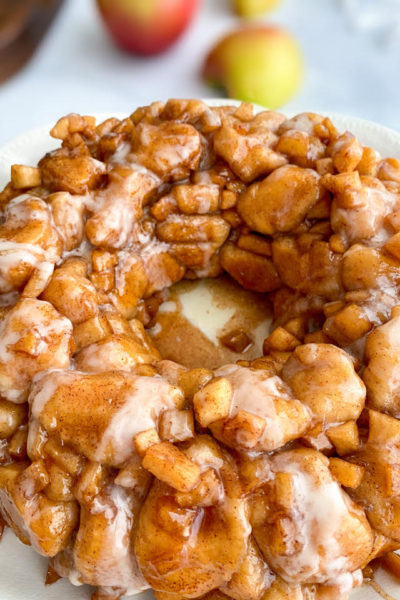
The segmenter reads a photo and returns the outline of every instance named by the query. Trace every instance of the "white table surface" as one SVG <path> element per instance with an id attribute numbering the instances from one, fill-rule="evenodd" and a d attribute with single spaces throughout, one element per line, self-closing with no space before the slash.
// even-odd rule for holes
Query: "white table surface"
<path id="1" fill-rule="evenodd" d="M 61 115 L 70 112 L 130 112 L 132 107 L 157 99 L 171 97 L 207 97 L 213 94 L 200 80 L 199 73 L 203 59 L 215 39 L 235 25 L 236 19 L 229 10 L 229 0 L 204 0 L 203 9 L 188 31 L 170 51 L 155 58 L 138 58 L 121 52 L 110 42 L 96 11 L 94 0 L 65 0 L 65 5 L 34 58 L 23 71 L 0 87 L 0 145 L 24 131 L 55 120 Z M 400 130 L 400 42 L 381 43 L 371 34 L 353 31 L 340 7 L 343 0 L 283 0 L 281 7 L 270 16 L 270 20 L 284 24 L 295 32 L 303 47 L 306 58 L 307 72 L 302 91 L 287 107 L 288 111 L 321 110 L 363 117 Z M 375 0 L 379 4 L 388 0 Z"/>

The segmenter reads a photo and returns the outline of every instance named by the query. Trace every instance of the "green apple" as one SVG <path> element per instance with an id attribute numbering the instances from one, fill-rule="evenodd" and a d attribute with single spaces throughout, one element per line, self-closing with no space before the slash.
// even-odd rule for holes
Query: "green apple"
<path id="1" fill-rule="evenodd" d="M 275 8 L 280 4 L 281 0 L 233 0 L 234 7 L 235 11 L 239 16 L 248 17 L 253 17 L 262 14 Z"/>
<path id="2" fill-rule="evenodd" d="M 279 27 L 266 25 L 254 27 L 243 27 L 229 34 L 219 41 L 207 56 L 203 69 L 203 77 L 211 86 L 225 89 L 229 97 L 245 101 L 252 102 L 274 109 L 284 104 L 295 94 L 301 83 L 303 72 L 303 65 L 302 54 L 295 38 L 287 31 Z"/>

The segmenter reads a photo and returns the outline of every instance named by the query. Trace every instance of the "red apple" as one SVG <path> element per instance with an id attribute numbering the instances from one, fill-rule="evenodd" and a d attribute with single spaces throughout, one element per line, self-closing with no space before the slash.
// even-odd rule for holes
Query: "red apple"
<path id="1" fill-rule="evenodd" d="M 118 45 L 129 51 L 149 55 L 158 53 L 170 46 L 182 33 L 192 18 L 201 0 L 96 0 L 107 28 Z"/>

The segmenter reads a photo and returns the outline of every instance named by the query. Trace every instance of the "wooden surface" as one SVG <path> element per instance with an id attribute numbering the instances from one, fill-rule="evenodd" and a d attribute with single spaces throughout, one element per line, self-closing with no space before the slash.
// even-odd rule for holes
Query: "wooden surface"
<path id="1" fill-rule="evenodd" d="M 0 0 L 0 84 L 20 70 L 32 56 L 56 15 L 61 5 L 63 0 Z"/>

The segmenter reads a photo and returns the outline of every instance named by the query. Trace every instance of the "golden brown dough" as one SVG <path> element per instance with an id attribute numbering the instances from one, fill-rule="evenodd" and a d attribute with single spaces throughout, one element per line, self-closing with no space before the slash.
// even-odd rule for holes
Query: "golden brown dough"
<path id="1" fill-rule="evenodd" d="M 399 455 L 400 425 L 397 419 L 370 409 L 369 414 L 369 432 L 367 442 L 358 454 L 353 455 L 351 460 L 365 467 L 365 472 L 360 485 L 352 492 L 352 496 L 365 510 L 371 524 L 377 532 L 400 543 L 400 499 L 398 483 L 398 465 Z"/>
<path id="2" fill-rule="evenodd" d="M 92 460 L 111 466 L 119 466 L 129 459 L 134 453 L 133 439 L 135 435 L 154 426 L 160 412 L 168 408 L 182 407 L 184 400 L 181 390 L 172 386 L 160 377 L 148 377 L 115 371 L 87 374 L 76 371 L 54 371 L 44 374 L 35 381 L 30 398 L 33 420 L 41 427 L 50 434 L 54 431 L 59 441 Z"/>
<path id="3" fill-rule="evenodd" d="M 357 420 L 364 406 L 366 393 L 364 384 L 354 370 L 354 366 L 349 356 L 342 350 L 332 345 L 324 344 L 307 344 L 302 346 L 298 346 L 284 366 L 282 372 L 283 379 L 292 389 L 295 395 L 305 404 L 309 407 L 316 418 L 324 423 Z"/>
<path id="4" fill-rule="evenodd" d="M 241 195 L 238 205 L 238 212 L 251 229 L 260 233 L 271 235 L 278 232 L 286 232 L 296 229 L 301 223 L 312 206 L 317 202 L 319 193 L 318 182 L 318 177 L 315 171 L 300 168 L 292 165 L 278 168 L 262 182 L 253 184 Z"/>
<path id="5" fill-rule="evenodd" d="M 377 328 L 368 336 L 365 349 L 365 360 L 367 365 L 362 376 L 367 389 L 368 395 L 368 406 L 372 409 L 387 413 L 395 417 L 400 416 L 400 394 L 398 372 L 400 367 L 399 356 L 399 347 L 400 317 L 396 316 L 383 325 Z"/>
<path id="6" fill-rule="evenodd" d="M 68 368 L 72 352 L 72 323 L 60 314 L 50 303 L 30 298 L 22 298 L 5 316 L 0 324 L 0 392 L 2 397 L 17 403 L 26 401 L 32 379 L 35 374 L 50 368 L 56 368 L 63 369 Z"/>
<path id="7" fill-rule="evenodd" d="M 201 466 L 205 464 L 214 469 L 220 482 L 220 494 L 216 501 L 204 508 L 193 505 L 186 508 L 180 508 L 172 489 L 159 481 L 155 482 L 142 508 L 139 525 L 136 536 L 135 549 L 139 565 L 146 579 L 156 591 L 183 594 L 189 598 L 197 597 L 229 581 L 243 559 L 247 548 L 247 541 L 250 530 L 246 512 L 246 501 L 242 497 L 236 468 L 231 458 L 209 436 L 202 436 L 182 446 L 183 452 Z"/>
<path id="8" fill-rule="evenodd" d="M 261 494 L 255 497 L 252 505 L 251 520 L 255 538 L 269 565 L 288 582 L 304 584 L 313 583 L 346 585 L 349 576 L 363 566 L 372 549 L 373 535 L 363 510 L 358 507 L 333 479 L 328 467 L 329 461 L 323 454 L 314 450 L 300 449 L 278 454 L 271 459 L 272 479 L 265 484 Z"/>

